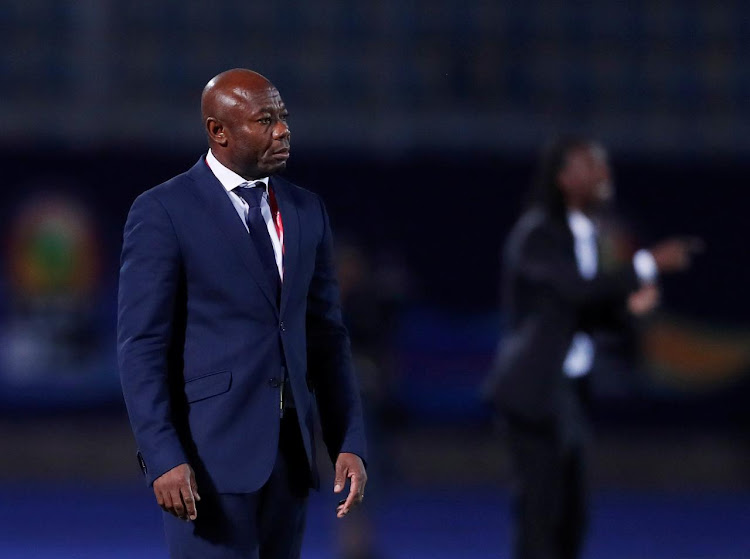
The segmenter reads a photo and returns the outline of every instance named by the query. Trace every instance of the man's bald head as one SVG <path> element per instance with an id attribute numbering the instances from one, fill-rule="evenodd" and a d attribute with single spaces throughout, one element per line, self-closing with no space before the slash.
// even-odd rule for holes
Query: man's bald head
<path id="1" fill-rule="evenodd" d="M 227 110 L 235 107 L 245 101 L 255 93 L 264 91 L 270 88 L 275 89 L 269 80 L 257 72 L 246 69 L 237 68 L 225 71 L 212 78 L 204 87 L 201 99 L 201 110 L 203 122 L 209 117 L 218 117 L 226 114 Z"/>
<path id="2" fill-rule="evenodd" d="M 211 150 L 220 162 L 248 180 L 272 174 L 284 168 L 289 154 L 289 129 L 286 123 L 287 112 L 278 91 L 269 80 L 260 74 L 246 69 L 233 69 L 221 73 L 210 80 L 204 88 L 201 99 L 201 112 Z"/>

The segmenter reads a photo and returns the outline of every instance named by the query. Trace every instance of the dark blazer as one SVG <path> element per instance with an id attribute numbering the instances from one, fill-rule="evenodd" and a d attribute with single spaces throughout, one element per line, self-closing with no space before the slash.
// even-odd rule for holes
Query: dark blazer
<path id="1" fill-rule="evenodd" d="M 619 270 L 606 272 L 599 271 L 593 279 L 584 279 L 579 273 L 575 257 L 573 236 L 565 218 L 556 218 L 541 209 L 532 209 L 523 214 L 510 233 L 504 248 L 502 294 L 508 321 L 508 329 L 501 343 L 495 363 L 484 387 L 484 396 L 501 410 L 525 420 L 540 421 L 556 418 L 562 409 L 564 375 L 562 368 L 575 332 L 591 329 L 603 309 L 622 307 L 627 295 L 638 288 L 638 280 L 632 264 Z"/>
<path id="2" fill-rule="evenodd" d="M 189 462 L 200 476 L 223 494 L 252 492 L 263 486 L 273 467 L 278 450 L 280 384 L 287 369 L 314 486 L 318 485 L 314 451 L 314 399 L 318 405 L 324 439 L 332 460 L 341 452 L 352 452 L 366 459 L 360 397 L 352 366 L 348 334 L 343 326 L 333 262 L 331 230 L 321 198 L 278 177 L 271 178 L 284 224 L 284 280 L 278 305 L 258 254 L 225 190 L 202 158 L 190 170 L 140 195 L 132 205 L 125 228 L 119 287 L 118 354 L 122 386 L 143 469 L 149 483 L 180 463 Z"/>

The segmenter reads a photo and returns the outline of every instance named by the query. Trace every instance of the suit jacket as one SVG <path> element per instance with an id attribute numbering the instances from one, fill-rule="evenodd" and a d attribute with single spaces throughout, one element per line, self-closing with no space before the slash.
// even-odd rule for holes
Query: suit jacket
<path id="1" fill-rule="evenodd" d="M 360 396 L 352 366 L 348 334 L 342 323 L 338 287 L 334 272 L 331 229 L 320 197 L 277 177 L 270 178 L 284 223 L 284 278 L 279 305 L 254 245 L 224 188 L 201 158 L 190 170 L 140 195 L 133 204 L 125 226 L 119 286 L 118 355 L 122 386 L 143 469 L 149 483 L 180 463 L 189 462 L 199 476 L 223 493 L 255 492 L 267 481 L 276 459 L 280 426 L 280 384 L 288 373 L 305 449 L 313 477 L 311 485 L 318 486 L 314 452 L 314 400 L 317 400 L 323 436 L 332 460 L 341 452 L 352 452 L 366 459 Z"/>
<path id="2" fill-rule="evenodd" d="M 602 316 L 614 315 L 612 309 L 622 307 L 628 294 L 638 288 L 638 280 L 632 264 L 614 271 L 599 271 L 593 279 L 585 279 L 580 275 L 575 258 L 573 235 L 564 217 L 556 218 L 541 209 L 533 209 L 523 214 L 509 235 L 503 254 L 503 298 L 508 318 L 508 330 L 501 342 L 495 363 L 484 387 L 485 397 L 503 411 L 525 420 L 542 421 L 560 417 L 565 407 L 563 364 L 575 332 L 598 326 Z"/>

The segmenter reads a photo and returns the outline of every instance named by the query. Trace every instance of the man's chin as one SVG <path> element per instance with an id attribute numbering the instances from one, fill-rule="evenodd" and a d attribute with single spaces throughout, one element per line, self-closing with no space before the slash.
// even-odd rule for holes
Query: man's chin
<path id="1" fill-rule="evenodd" d="M 286 161 L 282 161 L 284 162 L 279 162 L 269 165 L 262 169 L 264 176 L 268 176 L 276 174 L 285 170 L 287 165 Z"/>

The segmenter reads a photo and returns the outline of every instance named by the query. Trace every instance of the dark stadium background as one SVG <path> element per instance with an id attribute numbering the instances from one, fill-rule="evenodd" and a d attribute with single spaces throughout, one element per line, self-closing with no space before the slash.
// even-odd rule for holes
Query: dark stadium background
<path id="1" fill-rule="evenodd" d="M 324 196 L 339 241 L 365 255 L 380 283 L 370 288 L 390 309 L 388 328 L 378 341 L 388 354 L 386 402 L 373 419 L 379 459 L 368 496 L 374 539 L 384 558 L 506 557 L 509 537 L 506 456 L 477 393 L 504 328 L 497 295 L 500 247 L 523 202 L 540 146 L 554 133 L 573 130 L 600 139 L 610 150 L 617 192 L 616 214 L 625 225 L 624 243 L 642 246 L 672 234 L 698 235 L 708 247 L 689 274 L 665 279 L 662 309 L 601 359 L 595 371 L 597 441 L 593 458 L 594 508 L 587 558 L 738 559 L 750 556 L 750 451 L 748 439 L 750 384 L 750 261 L 747 256 L 750 157 L 750 12 L 743 2 L 668 1 L 599 3 L 454 1 L 302 2 L 95 1 L 3 0 L 0 113 L 0 230 L 0 558 L 84 557 L 113 558 L 164 556 L 159 514 L 141 480 L 119 390 L 114 354 L 115 299 L 121 231 L 130 203 L 140 192 L 188 168 L 205 151 L 198 111 L 199 92 L 209 77 L 229 67 L 249 67 L 267 75 L 278 87 L 291 112 L 292 154 L 286 176 Z M 338 539 L 332 493 L 312 497 L 305 557 L 334 557 Z"/>

